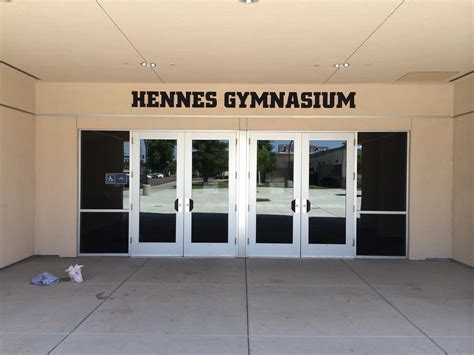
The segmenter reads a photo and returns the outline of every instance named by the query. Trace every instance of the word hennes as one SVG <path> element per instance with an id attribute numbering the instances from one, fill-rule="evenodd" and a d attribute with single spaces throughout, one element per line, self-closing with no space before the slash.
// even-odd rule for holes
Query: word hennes
<path id="1" fill-rule="evenodd" d="M 314 108 L 341 108 L 345 106 L 352 108 L 356 108 L 355 99 L 356 92 L 350 92 L 346 95 L 342 92 L 267 92 L 267 91 L 259 93 L 246 91 L 244 92 L 224 92 L 224 108 L 303 108 L 307 109 Z M 155 108 L 159 107 L 164 108 L 216 108 L 218 105 L 217 92 L 213 91 L 132 91 L 132 107 Z"/>

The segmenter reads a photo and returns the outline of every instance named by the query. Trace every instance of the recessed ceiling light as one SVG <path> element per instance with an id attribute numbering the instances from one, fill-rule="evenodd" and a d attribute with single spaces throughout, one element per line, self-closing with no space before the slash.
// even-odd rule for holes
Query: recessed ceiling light
<path id="1" fill-rule="evenodd" d="M 156 63 L 150 62 L 143 62 L 142 61 L 141 66 L 145 67 L 150 68 L 156 67 Z"/>
<path id="2" fill-rule="evenodd" d="M 334 63 L 334 67 L 339 68 L 337 69 L 346 68 L 350 66 L 350 64 L 348 63 L 336 63 L 335 65 Z"/>
<path id="3" fill-rule="evenodd" d="M 239 2 L 249 4 L 257 3 L 259 1 L 257 0 L 239 0 Z"/>

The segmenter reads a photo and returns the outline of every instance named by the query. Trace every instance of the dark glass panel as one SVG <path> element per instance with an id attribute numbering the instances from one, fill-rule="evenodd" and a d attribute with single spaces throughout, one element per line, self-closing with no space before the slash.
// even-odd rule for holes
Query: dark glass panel
<path id="1" fill-rule="evenodd" d="M 192 243 L 228 243 L 228 213 L 217 213 L 213 212 L 211 213 L 192 213 Z"/>
<path id="2" fill-rule="evenodd" d="M 328 141 L 314 140 L 309 141 L 309 182 L 308 199 L 311 204 L 311 209 L 309 213 L 309 244 L 346 244 L 346 177 L 347 155 L 347 148 L 345 140 L 332 140 Z"/>
<path id="3" fill-rule="evenodd" d="M 376 256 L 406 256 L 406 215 L 383 215 L 361 214 L 357 219 L 357 255 Z"/>
<path id="4" fill-rule="evenodd" d="M 281 140 L 275 141 L 259 140 L 257 143 L 256 210 L 256 243 L 263 243 L 289 244 L 293 243 L 293 212 L 291 209 L 291 202 L 293 198 L 294 148 L 294 140 Z"/>
<path id="5" fill-rule="evenodd" d="M 128 183 L 120 184 L 106 184 L 106 173 L 119 173 L 128 174 L 129 170 L 129 132 L 125 131 L 81 131 L 81 209 L 128 209 L 129 188 Z"/>
<path id="6" fill-rule="evenodd" d="M 80 253 L 128 253 L 129 217 L 127 212 L 122 213 L 118 212 L 82 212 L 80 215 Z"/>
<path id="7" fill-rule="evenodd" d="M 407 133 L 403 132 L 368 132 L 358 134 L 358 156 L 357 177 L 358 199 L 358 209 L 364 211 L 406 211 L 407 167 Z"/>
<path id="8" fill-rule="evenodd" d="M 225 140 L 193 140 L 192 149 L 192 198 L 193 202 L 192 219 L 192 232 L 191 241 L 194 243 L 228 243 L 228 227 L 229 171 L 229 141 Z"/>
<path id="9" fill-rule="evenodd" d="M 143 243 L 172 243 L 176 242 L 176 212 L 175 208 L 176 194 L 176 154 L 177 140 L 153 140 L 140 140 L 140 194 L 139 241 Z"/>
<path id="10" fill-rule="evenodd" d="M 140 212 L 139 237 L 139 241 L 142 243 L 176 243 L 176 213 L 162 213 L 144 212 Z"/>

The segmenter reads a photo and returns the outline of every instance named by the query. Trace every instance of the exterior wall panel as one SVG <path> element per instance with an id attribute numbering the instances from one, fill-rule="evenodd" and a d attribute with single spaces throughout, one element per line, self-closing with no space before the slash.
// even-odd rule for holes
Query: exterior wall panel
<path id="1" fill-rule="evenodd" d="M 33 255 L 34 243 L 35 183 L 35 176 L 34 172 L 35 166 L 34 152 L 35 146 L 35 119 L 32 115 L 13 110 L 8 108 L 0 107 L 0 233 L 0 268 L 27 257 Z"/>
<path id="2" fill-rule="evenodd" d="M 416 260 L 428 258 L 451 258 L 452 218 L 452 170 L 453 166 L 452 157 L 453 123 L 451 118 L 445 119 L 414 119 L 412 123 L 411 138 L 410 167 L 409 228 L 409 258 Z"/>
<path id="3" fill-rule="evenodd" d="M 35 90 L 36 80 L 3 64 L 0 64 L 0 268 L 33 255 L 34 246 L 35 182 L 35 118 L 33 114 L 23 112 L 21 111 L 35 112 Z"/>
<path id="4" fill-rule="evenodd" d="M 453 127 L 452 116 L 453 90 L 452 85 L 372 85 L 321 87 L 299 86 L 269 86 L 187 85 L 116 84 L 56 83 L 40 83 L 37 92 L 37 109 L 39 113 L 37 137 L 38 191 L 37 210 L 37 253 L 72 256 L 77 254 L 77 195 L 77 133 L 79 129 L 146 130 L 204 130 L 327 131 L 409 131 L 411 136 L 410 166 L 411 184 L 409 211 L 409 258 L 420 259 L 437 257 L 448 258 L 452 256 L 452 220 L 453 188 L 452 181 Z M 346 108 L 330 110 L 272 109 L 226 109 L 222 107 L 207 109 L 131 108 L 131 90 L 216 90 L 221 104 L 223 92 L 231 90 L 320 91 L 357 91 L 357 109 Z M 56 186 L 47 186 L 52 178 L 62 181 Z M 62 219 L 61 227 L 53 225 L 58 219 Z"/>
<path id="5" fill-rule="evenodd" d="M 473 111 L 474 99 L 474 75 L 472 74 L 454 83 L 454 111 L 455 115 L 454 122 L 454 143 L 453 152 L 454 156 L 453 185 L 453 258 L 468 265 L 474 266 L 474 115 Z"/>
<path id="6" fill-rule="evenodd" d="M 36 135 L 36 189 L 37 193 L 36 206 L 36 218 L 35 225 L 36 233 L 35 254 L 69 256 L 76 256 L 77 242 L 77 195 L 78 171 L 77 166 L 78 148 L 76 117 L 38 117 Z"/>

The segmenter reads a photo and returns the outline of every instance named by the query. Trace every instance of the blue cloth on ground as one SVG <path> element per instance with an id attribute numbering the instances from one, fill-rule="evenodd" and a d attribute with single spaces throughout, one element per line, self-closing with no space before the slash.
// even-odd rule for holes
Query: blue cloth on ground
<path id="1" fill-rule="evenodd" d="M 59 278 L 47 272 L 43 272 L 37 276 L 32 278 L 32 282 L 30 282 L 34 285 L 43 285 L 41 286 L 49 285 L 53 285 L 59 283 Z"/>

